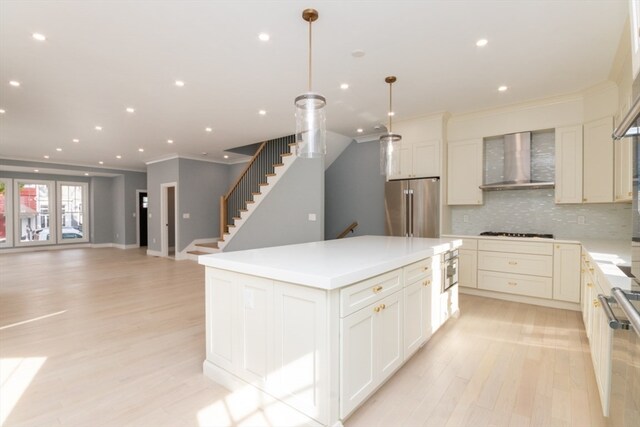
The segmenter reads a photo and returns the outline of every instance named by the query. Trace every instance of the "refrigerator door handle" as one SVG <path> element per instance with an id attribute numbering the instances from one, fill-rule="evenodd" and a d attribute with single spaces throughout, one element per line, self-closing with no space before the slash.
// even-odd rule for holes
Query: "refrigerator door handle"
<path id="1" fill-rule="evenodd" d="M 414 193 L 413 189 L 409 189 L 409 224 L 408 222 L 409 229 L 409 237 L 413 237 L 414 228 L 413 225 L 414 218 L 413 217 L 414 197 Z"/>
<path id="2" fill-rule="evenodd" d="M 406 189 L 408 190 L 404 190 L 404 194 L 405 214 L 405 228 L 404 233 L 405 237 L 408 237 L 410 232 L 411 208 L 410 210 L 410 206 L 409 195 L 410 190 Z"/>

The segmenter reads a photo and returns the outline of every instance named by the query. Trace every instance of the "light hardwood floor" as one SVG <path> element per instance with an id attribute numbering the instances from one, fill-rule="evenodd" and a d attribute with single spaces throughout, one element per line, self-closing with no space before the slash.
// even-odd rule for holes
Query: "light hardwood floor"
<path id="1" fill-rule="evenodd" d="M 141 250 L 96 249 L 73 249 L 69 250 L 0 255 L 0 374 L 4 396 L 0 408 L 6 417 L 9 400 L 6 393 L 23 393 L 5 420 L 5 426 L 128 426 L 275 425 L 269 413 L 242 406 L 242 396 L 230 392 L 201 375 L 204 356 L 204 268 L 191 261 L 177 261 L 145 256 Z M 595 426 L 604 425 L 585 333 L 579 313 L 461 295 L 461 317 L 448 322 L 405 366 L 347 421 L 345 426 Z"/>

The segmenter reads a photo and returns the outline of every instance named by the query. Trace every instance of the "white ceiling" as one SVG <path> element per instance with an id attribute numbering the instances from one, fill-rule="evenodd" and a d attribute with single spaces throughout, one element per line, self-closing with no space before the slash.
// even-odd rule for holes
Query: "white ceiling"
<path id="1" fill-rule="evenodd" d="M 306 90 L 307 66 L 307 25 L 300 16 L 304 7 L 317 7 L 321 18 L 314 24 L 314 89 L 327 97 L 327 129 L 355 138 L 358 126 L 373 134 L 373 125 L 386 122 L 388 88 L 383 77 L 393 74 L 399 77 L 394 87 L 394 108 L 397 120 L 437 112 L 463 112 L 577 91 L 607 79 L 628 11 L 627 1 L 239 1 L 0 1 L 0 108 L 7 111 L 0 116 L 0 156 L 44 161 L 79 164 L 96 166 L 101 159 L 106 167 L 144 169 L 144 162 L 174 153 L 222 160 L 223 150 L 295 132 L 293 98 Z M 256 38 L 259 32 L 269 32 L 271 40 L 265 43 Z M 37 42 L 31 36 L 35 31 L 46 35 L 46 42 Z M 474 44 L 478 38 L 487 38 L 490 44 L 480 49 Z M 350 53 L 357 48 L 367 52 L 363 58 L 354 58 Z M 187 83 L 181 89 L 173 84 L 177 78 Z M 498 85 L 510 86 L 506 93 L 497 92 Z M 20 88 L 10 87 L 9 80 L 19 80 Z M 137 109 L 133 115 L 124 111 L 129 105 Z M 351 86 L 345 92 L 338 87 L 345 82 Z M 231 154 L 229 161 L 236 161 L 242 156 Z M 257 115 L 260 108 L 268 111 L 266 116 Z"/>

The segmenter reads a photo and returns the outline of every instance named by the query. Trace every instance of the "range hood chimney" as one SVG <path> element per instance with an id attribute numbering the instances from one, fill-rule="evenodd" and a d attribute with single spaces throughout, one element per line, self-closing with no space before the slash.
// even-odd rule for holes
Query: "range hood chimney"
<path id="1" fill-rule="evenodd" d="M 531 181 L 531 132 L 520 132 L 522 133 L 508 134 L 504 136 L 504 181 L 493 183 L 487 183 L 478 187 L 485 191 L 526 189 L 536 189 L 555 188 L 554 182 Z"/>

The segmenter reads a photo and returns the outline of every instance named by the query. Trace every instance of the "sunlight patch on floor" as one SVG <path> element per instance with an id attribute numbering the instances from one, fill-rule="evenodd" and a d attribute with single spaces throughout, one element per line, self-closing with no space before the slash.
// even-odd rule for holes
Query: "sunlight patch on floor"
<path id="1" fill-rule="evenodd" d="M 0 330 L 2 330 L 17 326 L 18 326 L 36 321 L 62 314 L 66 313 L 67 310 L 64 310 L 57 312 L 37 317 L 19 322 L 18 322 L 0 327 Z"/>
<path id="2" fill-rule="evenodd" d="M 26 358 L 0 358 L 0 426 L 4 425 L 7 418 L 46 360 L 46 357 L 28 357 Z"/>

